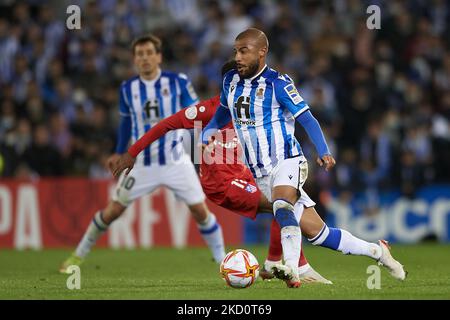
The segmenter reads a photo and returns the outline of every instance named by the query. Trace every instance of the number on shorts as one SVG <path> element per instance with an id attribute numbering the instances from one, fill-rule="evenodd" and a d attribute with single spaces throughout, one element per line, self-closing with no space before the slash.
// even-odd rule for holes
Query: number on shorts
<path id="1" fill-rule="evenodd" d="M 133 186 L 135 182 L 135 178 L 133 177 L 126 177 L 125 179 L 124 177 L 123 183 L 122 181 L 121 187 L 124 187 L 126 190 L 130 190 Z"/>

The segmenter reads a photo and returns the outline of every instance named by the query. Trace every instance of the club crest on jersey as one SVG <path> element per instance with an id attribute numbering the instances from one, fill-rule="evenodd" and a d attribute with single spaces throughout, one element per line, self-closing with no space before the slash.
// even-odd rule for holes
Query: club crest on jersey
<path id="1" fill-rule="evenodd" d="M 169 90 L 166 88 L 165 87 L 162 91 L 162 95 L 165 96 L 169 96 Z"/>
<path id="2" fill-rule="evenodd" d="M 257 91 L 256 96 L 259 98 L 263 98 L 264 94 L 264 90 L 263 88 L 259 88 Z"/>
<path id="3" fill-rule="evenodd" d="M 250 193 L 255 193 L 257 191 L 257 187 L 253 185 L 249 184 L 247 184 L 247 186 L 245 188 L 246 191 Z"/>
<path id="4" fill-rule="evenodd" d="M 303 100 L 297 90 L 294 84 L 288 84 L 288 85 L 284 87 L 284 89 L 287 94 L 294 104 L 298 104 L 299 103 Z"/>

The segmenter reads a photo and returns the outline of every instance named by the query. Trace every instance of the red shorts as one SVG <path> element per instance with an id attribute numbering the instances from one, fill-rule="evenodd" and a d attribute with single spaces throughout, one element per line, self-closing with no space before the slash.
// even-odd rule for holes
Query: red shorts
<path id="1" fill-rule="evenodd" d="M 214 202 L 222 207 L 227 209 L 239 215 L 255 220 L 258 211 L 257 211 L 261 195 L 261 191 L 257 188 L 256 184 L 252 178 L 250 179 L 234 179 L 229 181 L 226 189 L 224 192 L 224 198 L 220 203 Z"/>

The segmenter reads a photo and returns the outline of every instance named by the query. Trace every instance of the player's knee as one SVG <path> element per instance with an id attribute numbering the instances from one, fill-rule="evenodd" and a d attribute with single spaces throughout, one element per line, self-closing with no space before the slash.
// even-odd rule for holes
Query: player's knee
<path id="1" fill-rule="evenodd" d="M 273 212 L 275 212 L 279 210 L 279 209 L 283 209 L 288 210 L 293 212 L 294 210 L 294 206 L 289 202 L 283 199 L 278 199 L 273 202 Z"/>
<path id="2" fill-rule="evenodd" d="M 194 219 L 197 223 L 201 223 L 206 220 L 208 216 L 208 212 L 205 205 L 202 203 L 199 204 L 189 205 L 189 208 L 192 214 Z"/>

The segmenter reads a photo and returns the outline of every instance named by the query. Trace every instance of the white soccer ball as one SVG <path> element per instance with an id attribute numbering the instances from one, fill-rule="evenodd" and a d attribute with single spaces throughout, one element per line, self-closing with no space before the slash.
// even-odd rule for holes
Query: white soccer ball
<path id="1" fill-rule="evenodd" d="M 228 253 L 223 260 L 220 265 L 220 273 L 225 282 L 230 286 L 234 288 L 246 288 L 250 286 L 255 282 L 259 275 L 259 266 L 258 262 L 256 258 L 253 254 L 246 250 L 242 249 L 237 249 Z"/>

